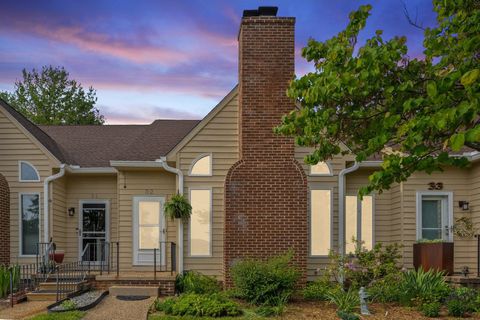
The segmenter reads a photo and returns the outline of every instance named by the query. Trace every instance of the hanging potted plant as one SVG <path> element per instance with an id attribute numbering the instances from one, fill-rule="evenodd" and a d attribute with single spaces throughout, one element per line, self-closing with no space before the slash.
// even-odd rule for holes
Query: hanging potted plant
<path id="1" fill-rule="evenodd" d="M 166 216 L 172 219 L 181 219 L 184 223 L 188 222 L 192 212 L 192 207 L 184 195 L 177 194 L 172 196 L 170 200 L 166 202 L 164 207 Z"/>

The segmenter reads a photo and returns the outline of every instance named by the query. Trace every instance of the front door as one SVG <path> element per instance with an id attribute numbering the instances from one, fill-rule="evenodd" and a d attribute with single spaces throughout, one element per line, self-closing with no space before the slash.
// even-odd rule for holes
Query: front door
<path id="1" fill-rule="evenodd" d="M 420 211 L 418 216 L 419 220 L 418 231 L 418 238 L 426 240 L 436 240 L 451 241 L 453 240 L 452 227 L 451 207 L 450 198 L 447 194 L 430 194 L 422 194 L 419 199 L 420 200 L 419 207 Z"/>
<path id="2" fill-rule="evenodd" d="M 106 260 L 106 256 L 108 255 L 108 246 L 106 243 L 108 240 L 108 228 L 109 222 L 108 201 L 102 200 L 85 201 L 80 201 L 79 230 L 80 237 L 79 242 L 80 249 L 79 252 L 81 261 L 93 263 L 99 263 Z"/>
<path id="3" fill-rule="evenodd" d="M 165 263 L 165 220 L 163 211 L 164 201 L 164 197 L 145 196 L 133 197 L 133 265 L 152 265 L 155 260 L 163 266 Z M 154 259 L 154 252 L 158 254 Z"/>

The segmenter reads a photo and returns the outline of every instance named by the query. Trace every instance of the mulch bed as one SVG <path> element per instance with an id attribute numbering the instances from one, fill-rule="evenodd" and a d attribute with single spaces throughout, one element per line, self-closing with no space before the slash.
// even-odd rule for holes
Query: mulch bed
<path id="1" fill-rule="evenodd" d="M 279 319 L 286 319 L 290 320 L 299 319 L 313 319 L 336 320 L 340 319 L 336 315 L 336 311 L 334 306 L 325 302 L 318 302 L 296 301 L 288 304 L 286 311 Z M 372 320 L 383 319 L 401 320 L 424 319 L 433 319 L 422 316 L 421 313 L 413 309 L 391 304 L 369 304 L 369 309 L 372 314 L 371 316 L 363 316 L 362 319 L 368 319 Z M 457 319 L 455 318 L 446 316 L 446 312 L 444 309 L 440 318 L 436 319 Z M 480 319 L 480 315 L 474 315 L 467 319 Z"/>

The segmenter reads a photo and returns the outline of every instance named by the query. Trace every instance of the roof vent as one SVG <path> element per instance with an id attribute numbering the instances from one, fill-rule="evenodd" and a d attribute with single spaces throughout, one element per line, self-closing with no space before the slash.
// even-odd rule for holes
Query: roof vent
<path id="1" fill-rule="evenodd" d="M 270 6 L 261 6 L 257 8 L 259 9 L 249 10 L 244 10 L 243 15 L 243 17 L 262 16 L 276 16 L 278 11 L 278 7 Z"/>

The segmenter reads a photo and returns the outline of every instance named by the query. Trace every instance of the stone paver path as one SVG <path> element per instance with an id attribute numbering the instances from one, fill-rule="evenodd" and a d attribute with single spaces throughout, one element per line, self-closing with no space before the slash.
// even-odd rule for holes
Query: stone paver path
<path id="1" fill-rule="evenodd" d="M 149 308 L 155 300 L 154 296 L 145 300 L 135 301 L 125 301 L 119 300 L 114 296 L 107 296 L 95 307 L 87 311 L 87 313 L 83 320 L 104 320 L 108 319 L 123 320 L 131 320 L 135 319 L 144 320 L 147 316 Z"/>
<path id="2" fill-rule="evenodd" d="M 24 319 L 32 316 L 39 313 L 46 311 L 47 306 L 54 302 L 48 301 L 28 301 L 26 302 L 20 303 L 16 305 L 12 308 L 8 307 L 0 311 L 0 319 Z"/>

